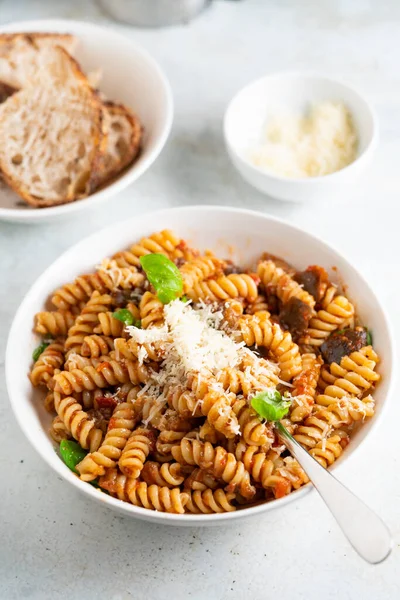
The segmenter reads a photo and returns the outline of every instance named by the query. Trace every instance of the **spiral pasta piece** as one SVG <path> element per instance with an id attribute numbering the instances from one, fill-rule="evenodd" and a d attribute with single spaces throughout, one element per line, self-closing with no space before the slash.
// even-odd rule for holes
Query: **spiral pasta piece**
<path id="1" fill-rule="evenodd" d="M 353 352 L 348 356 L 343 357 L 339 365 L 336 363 L 331 363 L 330 368 L 331 375 L 335 377 L 334 386 L 338 386 L 352 395 L 360 396 L 379 381 L 380 375 L 374 370 L 379 360 L 378 356 L 371 346 L 366 346 L 357 351 Z M 331 394 L 329 385 L 324 392 L 328 396 Z M 320 404 L 323 403 L 320 398 Z"/>
<path id="2" fill-rule="evenodd" d="M 211 490 L 210 488 L 203 491 L 197 490 L 190 493 L 189 498 L 185 506 L 185 512 L 200 514 L 207 514 L 227 512 L 231 512 L 236 510 L 236 508 L 231 502 L 235 497 L 235 493 L 227 493 L 222 489 Z"/>
<path id="3" fill-rule="evenodd" d="M 126 269 L 115 268 L 117 265 L 108 265 L 108 268 L 102 266 L 96 273 L 90 274 L 86 274 L 78 277 L 71 283 L 64 285 L 55 292 L 52 298 L 52 303 L 60 310 L 69 310 L 79 304 L 87 301 L 96 289 L 101 295 L 108 291 L 112 291 L 120 287 L 133 287 L 144 282 L 144 275 L 138 272 L 134 266 Z"/>
<path id="4" fill-rule="evenodd" d="M 183 282 L 183 290 L 185 294 L 189 293 L 196 283 L 197 284 L 202 281 L 218 274 L 222 274 L 226 262 L 213 256 L 200 256 L 186 262 L 180 267 L 180 271 Z"/>
<path id="5" fill-rule="evenodd" d="M 164 323 L 164 307 L 161 301 L 157 297 L 156 295 L 150 292 L 145 292 L 140 302 L 139 308 L 142 327 L 146 329 L 151 326 L 152 327 L 161 327 Z"/>
<path id="6" fill-rule="evenodd" d="M 285 304 L 292 298 L 296 298 L 308 305 L 313 309 L 315 305 L 315 299 L 300 285 L 288 274 L 282 269 L 276 266 L 272 260 L 268 260 L 266 261 L 261 261 L 258 266 L 257 273 L 266 289 L 272 289 L 278 298 Z"/>
<path id="7" fill-rule="evenodd" d="M 36 324 L 35 325 L 35 331 L 43 336 L 50 335 L 55 338 L 60 336 L 65 337 L 68 331 L 75 321 L 76 316 L 71 311 L 65 310 L 58 310 L 56 311 L 45 311 L 37 313 L 35 317 Z"/>
<path id="8" fill-rule="evenodd" d="M 61 369 L 64 363 L 64 343 L 56 341 L 48 345 L 40 355 L 38 359 L 34 364 L 30 374 L 30 379 L 33 386 L 45 385 L 51 388 L 51 382 L 55 374 L 55 371 Z"/>
<path id="9" fill-rule="evenodd" d="M 358 351 L 354 352 L 349 355 L 342 358 L 340 365 L 333 363 L 330 364 L 329 371 L 324 369 L 321 373 L 320 380 L 324 389 L 322 394 L 318 394 L 317 403 L 324 406 L 328 406 L 336 399 L 361 396 L 373 386 L 380 379 L 380 375 L 374 371 L 379 358 L 371 346 L 367 346 Z"/>
<path id="10" fill-rule="evenodd" d="M 249 445 L 268 447 L 274 442 L 274 436 L 272 424 L 260 420 L 256 412 L 251 408 L 246 400 L 242 399 L 237 399 L 234 403 L 232 408 L 238 420 L 242 439 Z"/>
<path id="11" fill-rule="evenodd" d="M 181 472 L 182 468 L 179 463 L 168 463 L 166 462 L 160 465 L 159 463 L 152 461 L 147 461 L 144 466 L 141 472 L 141 479 L 147 483 L 148 485 L 155 484 L 161 487 L 166 487 L 173 488 L 182 484 L 185 478 Z"/>
<path id="12" fill-rule="evenodd" d="M 188 477 L 187 476 L 184 482 L 184 489 L 196 491 L 196 490 L 203 491 L 207 489 L 211 489 L 213 490 L 217 489 L 219 485 L 215 478 L 211 474 L 206 471 L 199 468 L 194 468 Z"/>
<path id="13" fill-rule="evenodd" d="M 203 415 L 207 417 L 208 422 L 218 431 L 222 433 L 228 439 L 236 436 L 240 431 L 239 423 L 236 415 L 232 409 L 232 405 L 235 398 L 235 394 L 228 394 L 230 393 L 221 394 L 221 392 L 210 390 L 201 400 L 200 408 Z"/>
<path id="14" fill-rule="evenodd" d="M 236 460 L 235 456 L 219 446 L 214 448 L 209 442 L 201 442 L 195 439 L 183 438 L 179 446 L 172 447 L 172 454 L 175 460 L 183 465 L 196 465 L 203 469 L 207 470 L 210 474 L 226 483 L 228 492 L 232 492 L 239 491 L 242 496 L 247 499 L 251 499 L 255 494 L 255 488 L 251 485 L 249 473 L 245 468 L 243 462 Z"/>
<path id="15" fill-rule="evenodd" d="M 258 296 L 257 279 L 253 276 L 246 274 L 231 274 L 226 276 L 222 276 L 215 279 L 210 279 L 196 283 L 193 288 L 187 291 L 188 297 L 195 302 L 202 300 L 206 300 L 216 302 L 222 300 L 227 300 L 231 298 L 242 298 L 249 302 L 254 302 Z"/>
<path id="16" fill-rule="evenodd" d="M 49 433 L 52 438 L 56 443 L 60 443 L 63 440 L 69 439 L 72 437 L 70 432 L 68 430 L 61 418 L 57 415 L 53 420 L 50 428 Z"/>
<path id="17" fill-rule="evenodd" d="M 140 257 L 150 253 L 160 253 L 165 255 L 172 260 L 180 259 L 191 260 L 197 253 L 190 248 L 178 237 L 171 230 L 165 230 L 154 234 L 148 237 L 142 238 L 138 244 L 133 245 L 130 249 L 116 253 L 112 257 L 118 267 L 129 267 L 131 266 L 140 267 Z"/>
<path id="18" fill-rule="evenodd" d="M 44 406 L 47 412 L 52 413 L 55 411 L 54 402 L 54 391 L 50 390 L 46 395 L 44 401 Z"/>
<path id="19" fill-rule="evenodd" d="M 312 353 L 306 353 L 301 356 L 302 366 L 302 371 L 293 380 L 293 386 L 291 393 L 293 400 L 290 410 L 290 418 L 293 423 L 303 422 L 309 416 L 310 416 L 315 399 L 317 385 L 322 361 Z"/>
<path id="20" fill-rule="evenodd" d="M 345 323 L 354 316 L 354 307 L 346 297 L 341 295 L 337 295 L 337 289 L 333 286 L 329 286 L 322 301 L 322 309 L 318 310 L 316 316 L 311 318 L 308 329 L 306 331 L 304 336 L 300 339 L 300 343 L 318 347 L 322 345 L 325 340 L 329 337 L 332 332 L 343 327 Z"/>
<path id="21" fill-rule="evenodd" d="M 68 331 L 68 335 L 65 344 L 65 349 L 67 353 L 72 352 L 81 354 L 82 346 L 85 337 L 93 333 L 99 322 L 99 314 L 106 312 L 111 304 L 112 300 L 110 295 L 106 294 L 101 295 L 98 291 L 94 291 L 90 298 L 82 310 L 81 314 L 77 316 L 75 321 Z"/>
<path id="22" fill-rule="evenodd" d="M 269 350 L 271 358 L 276 360 L 281 370 L 280 376 L 284 381 L 288 381 L 299 374 L 301 371 L 301 357 L 298 345 L 293 342 L 291 335 L 288 331 L 284 331 L 278 324 L 272 323 L 264 313 L 258 313 L 255 315 L 244 315 L 239 322 L 240 331 L 242 338 L 248 346 L 259 346 L 267 348 Z"/>
<path id="23" fill-rule="evenodd" d="M 98 358 L 103 355 L 107 355 L 110 352 L 114 350 L 114 339 L 109 336 L 102 336 L 95 334 L 84 336 L 83 341 L 81 348 L 81 354 L 85 357 Z"/>
<path id="24" fill-rule="evenodd" d="M 115 467 L 118 461 L 130 435 L 136 423 L 135 412 L 131 404 L 127 403 L 120 403 L 115 409 L 109 422 L 106 435 L 98 450 L 85 456 L 85 457 L 76 467 L 81 479 L 85 481 L 91 481 L 100 476 L 105 474 L 105 470 Z"/>
<path id="25" fill-rule="evenodd" d="M 231 392 L 237 395 L 241 393 L 246 398 L 258 391 L 268 388 L 275 387 L 278 381 L 276 366 L 259 358 L 257 363 L 253 363 L 252 359 L 245 358 L 237 368 L 227 368 L 220 371 L 215 379 L 223 386 L 224 390 Z"/>
<path id="26" fill-rule="evenodd" d="M 261 485 L 264 489 L 272 489 L 276 497 L 282 497 L 291 491 L 291 482 L 276 470 L 280 467 L 284 465 L 284 461 L 275 452 L 267 453 L 260 451 L 258 447 L 250 445 L 241 442 L 236 446 L 235 455 L 237 459 L 242 461 L 246 469 L 250 474 L 253 480 Z"/>
<path id="27" fill-rule="evenodd" d="M 258 294 L 256 298 L 253 303 L 249 304 L 246 308 L 246 313 L 252 315 L 259 313 L 268 313 L 268 317 L 269 315 L 269 310 L 268 302 L 264 294 Z"/>
<path id="28" fill-rule="evenodd" d="M 160 429 L 160 425 L 162 422 L 163 418 L 166 408 L 166 401 L 162 400 L 159 402 L 153 398 L 145 395 L 141 395 L 140 400 L 142 404 L 142 421 L 146 426 L 150 425 L 153 429 L 154 428 Z"/>
<path id="29" fill-rule="evenodd" d="M 206 420 L 199 429 L 199 439 L 202 441 L 206 441 L 216 445 L 225 441 L 225 436 L 221 432 L 217 431 L 213 425 L 212 425 Z"/>
<path id="30" fill-rule="evenodd" d="M 273 484 L 275 497 L 279 498 L 287 494 L 293 489 L 298 489 L 309 482 L 309 478 L 297 461 L 297 460 L 292 457 L 287 457 L 283 459 L 283 465 L 277 467 L 275 472 L 271 477 Z"/>
<path id="31" fill-rule="evenodd" d="M 103 388 L 129 382 L 136 384 L 145 382 L 149 376 L 149 370 L 145 365 L 141 365 L 137 362 L 127 360 L 123 363 L 113 360 L 98 363 L 97 367 L 91 366 L 86 366 L 81 369 L 73 369 L 69 371 L 63 371 L 55 376 L 56 386 L 56 390 L 68 395 L 74 392 L 80 393 L 84 390 L 93 390 L 97 388 Z"/>
<path id="32" fill-rule="evenodd" d="M 234 437 L 240 432 L 239 425 L 237 418 L 231 407 L 236 396 L 232 393 L 228 393 L 219 388 L 218 383 L 212 376 L 205 376 L 199 373 L 195 373 L 187 380 L 191 391 L 184 391 L 181 394 L 178 387 L 168 396 L 168 400 L 178 413 L 185 417 L 195 416 L 206 416 L 209 423 L 218 431 L 228 438 Z"/>
<path id="33" fill-rule="evenodd" d="M 123 338 L 115 338 L 113 342 L 118 360 L 122 357 L 129 360 L 137 360 L 139 356 L 143 356 L 143 348 L 146 354 L 143 360 L 161 361 L 157 349 L 156 344 L 143 344 L 139 345 L 134 339 L 127 340 Z"/>
<path id="34" fill-rule="evenodd" d="M 108 312 L 103 312 L 98 315 L 98 325 L 93 329 L 93 333 L 110 337 L 121 337 L 125 328 L 124 323 L 113 317 L 113 312 L 107 311 Z"/>
<path id="35" fill-rule="evenodd" d="M 162 457 L 162 461 L 167 460 L 172 460 L 172 448 L 179 445 L 182 439 L 187 436 L 187 431 L 179 431 L 165 430 L 160 432 L 156 442 L 156 448 L 158 455 L 158 457 Z"/>
<path id="36" fill-rule="evenodd" d="M 152 253 L 156 253 L 163 254 L 172 260 L 179 258 L 185 258 L 186 254 L 185 251 L 186 245 L 181 242 L 183 241 L 170 230 L 166 229 L 160 232 L 152 234 L 151 236 L 142 238 L 138 244 L 133 245 L 130 249 L 131 254 L 139 258 L 142 256 Z"/>
<path id="37" fill-rule="evenodd" d="M 200 404 L 200 400 L 193 391 L 187 390 L 182 387 L 177 386 L 168 390 L 166 396 L 169 406 L 175 410 L 178 414 L 184 418 L 199 417 L 202 415 Z"/>
<path id="38" fill-rule="evenodd" d="M 99 481 L 100 487 L 107 490 L 111 495 L 140 507 L 163 512 L 183 514 L 185 505 L 189 498 L 189 494 L 185 492 L 181 492 L 179 488 L 160 487 L 154 484 L 149 486 L 144 482 L 138 482 L 135 478 L 119 473 L 117 469 L 110 469 Z"/>
<path id="39" fill-rule="evenodd" d="M 374 404 L 373 400 L 370 396 L 363 399 L 351 398 L 344 397 L 336 400 L 332 396 L 330 406 L 318 405 L 320 396 L 317 396 L 316 404 L 310 417 L 308 417 L 304 423 L 298 426 L 294 434 L 294 438 L 305 447 L 308 449 L 314 448 L 319 442 L 327 439 L 332 431 L 350 425 L 354 422 L 370 417 L 374 414 Z"/>
<path id="40" fill-rule="evenodd" d="M 82 448 L 88 449 L 92 452 L 96 451 L 99 447 L 103 438 L 103 432 L 95 426 L 95 423 L 86 412 L 82 410 L 82 406 L 78 403 L 76 399 L 70 396 L 63 397 L 59 392 L 54 392 L 54 400 L 55 408 L 58 415 L 62 420 L 68 432 L 78 441 Z"/>
<path id="41" fill-rule="evenodd" d="M 339 458 L 343 451 L 343 439 L 339 436 L 334 433 L 327 438 L 321 441 L 313 448 L 310 450 L 310 454 L 325 468 L 333 464 L 333 462 Z"/>
<path id="42" fill-rule="evenodd" d="M 155 447 L 156 436 L 153 430 L 143 428 L 139 428 L 132 432 L 125 446 L 118 463 L 121 472 L 134 478 L 138 478 L 149 454 Z"/>

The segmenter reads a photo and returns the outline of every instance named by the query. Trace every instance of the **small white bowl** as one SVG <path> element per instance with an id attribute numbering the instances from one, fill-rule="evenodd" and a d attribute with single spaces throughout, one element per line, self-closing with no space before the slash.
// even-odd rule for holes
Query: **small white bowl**
<path id="1" fill-rule="evenodd" d="M 66 32 L 76 35 L 80 42 L 75 57 L 86 73 L 101 69 L 102 75 L 99 88 L 111 100 L 125 104 L 137 114 L 144 128 L 144 135 L 141 154 L 135 162 L 117 179 L 102 189 L 92 194 L 87 198 L 64 205 L 39 209 L 28 206 L 15 194 L 7 188 L 0 187 L 0 220 L 25 223 L 47 222 L 82 211 L 86 208 L 93 207 L 117 194 L 141 176 L 156 159 L 166 142 L 172 125 L 173 113 L 173 102 L 170 86 L 165 76 L 156 62 L 148 53 L 125 36 L 110 28 L 102 27 L 88 23 L 69 20 L 40 20 L 14 23 L 0 27 L 0 33 L 25 31 L 38 32 Z"/>
<path id="2" fill-rule="evenodd" d="M 376 147 L 378 138 L 378 128 L 377 121 L 373 108 L 355 89 L 338 81 L 324 77 L 306 74 L 284 73 L 268 75 L 249 84 L 235 95 L 228 106 L 224 120 L 224 132 L 227 150 L 234 165 L 246 181 L 259 190 L 270 196 L 281 200 L 298 202 L 331 200 L 345 192 L 349 193 L 349 187 L 369 165 Z M 290 178 L 280 176 L 252 164 L 249 157 L 249 149 L 257 145 L 262 139 L 268 117 L 282 112 L 295 113 L 303 113 L 309 106 L 323 101 L 343 102 L 350 112 L 356 128 L 359 141 L 357 158 L 354 162 L 341 170 L 328 175 L 310 178 Z"/>
<path id="3" fill-rule="evenodd" d="M 88 237 L 68 250 L 41 275 L 26 295 L 16 314 L 10 331 L 6 353 L 6 382 L 12 408 L 23 431 L 36 450 L 55 472 L 87 496 L 126 515 L 154 522 L 176 525 L 209 525 L 231 522 L 252 515 L 257 515 L 299 500 L 312 489 L 309 485 L 281 499 L 230 513 L 203 515 L 176 515 L 152 511 L 134 506 L 102 493 L 81 480 L 68 469 L 54 450 L 54 444 L 48 434 L 51 418 L 43 406 L 43 390 L 33 389 L 27 376 L 32 363 L 32 352 L 39 340 L 32 332 L 35 313 L 43 309 L 47 299 L 54 289 L 85 272 L 89 272 L 106 257 L 155 231 L 167 228 L 173 229 L 180 236 L 202 249 L 211 248 L 218 256 L 228 256 L 244 266 L 254 261 L 265 251 L 281 256 L 299 268 L 318 263 L 327 269 L 333 281 L 337 281 L 338 275 L 345 282 L 348 294 L 356 303 L 359 317 L 373 332 L 375 347 L 381 358 L 379 369 L 382 379 L 374 393 L 377 414 L 371 419 L 366 421 L 353 437 L 338 463 L 348 460 L 379 421 L 387 405 L 393 385 L 395 364 L 392 329 L 389 325 L 381 304 L 360 273 L 335 250 L 314 236 L 292 225 L 261 213 L 224 207 L 196 206 L 172 209 L 143 215 L 113 225 Z"/>

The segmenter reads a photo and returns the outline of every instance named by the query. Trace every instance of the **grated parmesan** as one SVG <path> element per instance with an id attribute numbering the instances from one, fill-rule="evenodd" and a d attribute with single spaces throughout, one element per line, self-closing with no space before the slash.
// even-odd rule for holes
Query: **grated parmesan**
<path id="1" fill-rule="evenodd" d="M 244 342 L 236 342 L 222 329 L 218 329 L 223 320 L 223 313 L 209 305 L 202 304 L 195 308 L 189 303 L 183 303 L 178 299 L 164 306 L 164 324 L 160 327 L 151 327 L 147 329 L 139 329 L 133 326 L 127 327 L 127 331 L 139 346 L 138 358 L 141 363 L 148 357 L 147 349 L 151 347 L 163 357 L 159 370 L 152 372 L 149 380 L 138 394 L 154 398 L 158 410 L 165 404 L 167 392 L 172 388 L 186 386 L 189 378 L 194 373 L 198 374 L 198 384 L 201 385 L 201 380 L 207 381 L 208 389 L 215 391 L 229 399 L 229 392 L 215 378 L 221 371 L 235 367 L 244 360 L 248 365 L 245 370 L 251 384 L 256 390 L 260 385 L 256 376 L 262 376 L 271 380 L 277 380 L 278 367 L 274 363 L 258 357 L 246 347 Z M 229 404 L 219 410 L 227 412 L 220 416 L 229 416 Z M 194 408 L 201 404 L 200 399 Z M 236 433 L 241 433 L 238 426 Z M 152 411 L 147 421 L 151 419 Z"/>
<path id="2" fill-rule="evenodd" d="M 281 114 L 273 116 L 268 120 L 265 137 L 257 147 L 250 151 L 250 160 L 254 165 L 273 172 L 283 177 L 302 178 L 321 176 L 335 172 L 344 168 L 356 159 L 358 142 L 356 132 L 351 115 L 343 103 L 324 102 L 312 107 L 308 115 L 302 116 L 291 114 Z"/>

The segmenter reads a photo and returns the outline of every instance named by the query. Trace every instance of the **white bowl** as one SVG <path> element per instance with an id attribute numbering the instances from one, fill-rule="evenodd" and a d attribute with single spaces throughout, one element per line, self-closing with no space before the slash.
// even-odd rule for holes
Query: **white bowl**
<path id="1" fill-rule="evenodd" d="M 371 106 L 356 90 L 347 85 L 329 78 L 305 74 L 285 73 L 268 75 L 249 84 L 235 95 L 228 106 L 224 120 L 224 132 L 227 151 L 234 165 L 245 180 L 259 190 L 270 196 L 281 200 L 298 202 L 313 201 L 329 201 L 345 193 L 350 193 L 350 186 L 369 165 L 378 141 L 377 119 Z M 312 104 L 319 103 L 324 101 L 343 102 L 351 113 L 357 131 L 359 142 L 358 154 L 356 160 L 344 169 L 328 175 L 310 178 L 292 178 L 282 177 L 252 164 L 249 157 L 249 149 L 261 142 L 267 118 L 278 113 L 303 113 Z"/>
<path id="2" fill-rule="evenodd" d="M 43 273 L 27 294 L 18 310 L 10 331 L 6 353 L 6 381 L 11 404 L 20 426 L 34 447 L 54 471 L 86 495 L 124 514 L 154 522 L 179 525 L 204 525 L 235 521 L 249 515 L 256 515 L 298 500 L 310 490 L 308 486 L 281 499 L 231 513 L 210 515 L 177 515 L 160 513 L 136 507 L 109 496 L 83 482 L 68 469 L 55 452 L 48 431 L 51 418 L 42 406 L 43 391 L 33 390 L 27 375 L 32 362 L 32 352 L 38 343 L 38 338 L 31 332 L 35 313 L 43 309 L 46 300 L 54 289 L 83 273 L 91 270 L 102 258 L 130 245 L 141 237 L 165 228 L 171 228 L 181 236 L 202 249 L 211 248 L 220 256 L 230 256 L 234 246 L 235 258 L 244 266 L 257 258 L 265 251 L 281 256 L 300 268 L 317 263 L 325 267 L 335 281 L 339 274 L 348 287 L 349 296 L 355 300 L 361 320 L 373 331 L 375 348 L 382 358 L 379 368 L 382 378 L 376 391 L 376 415 L 365 423 L 354 437 L 338 463 L 348 460 L 380 419 L 388 400 L 393 377 L 394 354 L 391 330 L 380 302 L 358 271 L 345 260 L 339 253 L 317 238 L 285 222 L 257 212 L 230 208 L 201 206 L 179 208 L 147 214 L 115 224 L 85 239 L 71 248 Z M 334 265 L 338 271 L 332 271 Z"/>
<path id="3" fill-rule="evenodd" d="M 93 207 L 117 194 L 137 179 L 148 169 L 158 156 L 166 142 L 171 128 L 173 116 L 173 102 L 169 83 L 157 63 L 148 53 L 125 36 L 112 29 L 84 22 L 65 20 L 39 20 L 14 23 L 0 27 L 0 33 L 25 31 L 42 32 L 67 32 L 76 35 L 80 42 L 76 55 L 78 61 L 86 73 L 99 69 L 103 72 L 99 88 L 111 100 L 124 103 L 136 113 L 144 127 L 144 138 L 140 157 L 118 179 L 85 199 L 55 207 L 36 209 L 27 205 L 15 194 L 0 190 L 0 219 L 8 221 L 27 223 L 46 222 Z"/>

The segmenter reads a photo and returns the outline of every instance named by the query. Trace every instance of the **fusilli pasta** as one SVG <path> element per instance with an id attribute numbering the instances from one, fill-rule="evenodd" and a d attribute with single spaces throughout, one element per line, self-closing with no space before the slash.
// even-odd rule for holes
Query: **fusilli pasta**
<path id="1" fill-rule="evenodd" d="M 260 417 L 259 401 L 283 403 L 281 423 L 325 469 L 331 466 L 350 442 L 353 430 L 374 414 L 373 392 L 380 379 L 379 358 L 349 299 L 330 280 L 324 268 L 313 265 L 300 272 L 283 260 L 266 253 L 248 271 L 207 251 L 201 254 L 168 229 L 141 239 L 138 243 L 105 259 L 94 273 L 81 275 L 55 292 L 51 301 L 57 310 L 38 312 L 33 329 L 44 338 L 35 352 L 30 378 L 34 386 L 44 386 L 43 402 L 47 411 L 53 415 L 49 433 L 54 442 L 73 447 L 73 439 L 84 451 L 73 469 L 84 482 L 92 482 L 119 500 L 147 509 L 180 514 L 186 513 L 209 515 L 237 510 L 256 502 L 278 499 L 309 482 L 306 473 L 280 442 L 274 423 Z M 176 264 L 168 267 L 177 279 L 169 303 L 160 291 L 156 276 L 148 278 L 139 258 L 160 253 Z"/>

